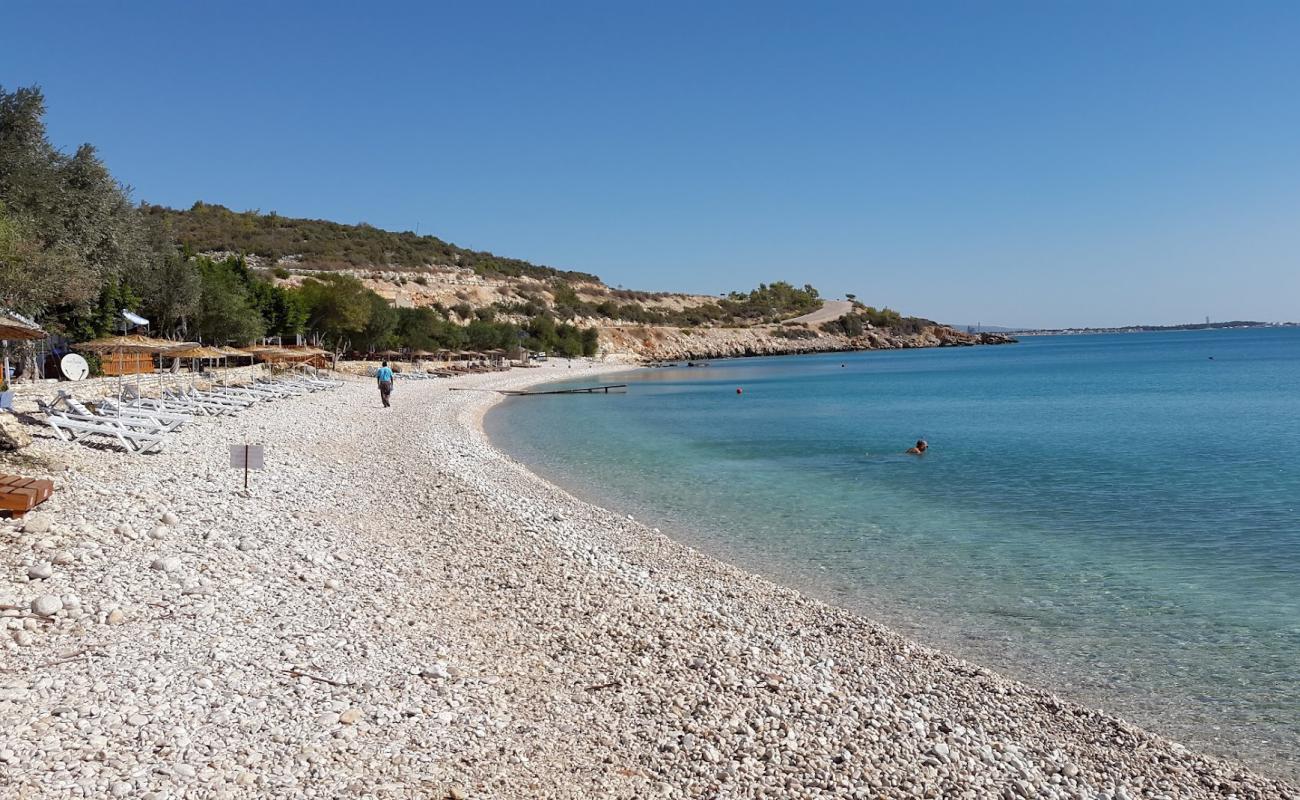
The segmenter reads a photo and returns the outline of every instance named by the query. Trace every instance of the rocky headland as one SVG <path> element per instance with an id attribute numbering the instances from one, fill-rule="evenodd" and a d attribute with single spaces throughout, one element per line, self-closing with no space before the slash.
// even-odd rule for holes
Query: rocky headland
<path id="1" fill-rule="evenodd" d="M 607 326 L 600 328 L 601 351 L 612 359 L 636 362 L 650 362 L 835 352 L 986 345 L 1014 343 L 1015 339 L 1002 334 L 990 333 L 969 334 L 946 326 L 928 326 L 914 333 L 898 333 L 888 330 L 870 329 L 855 337 L 832 333 L 801 325 L 768 325 L 757 327 L 684 328 L 657 326 Z"/>

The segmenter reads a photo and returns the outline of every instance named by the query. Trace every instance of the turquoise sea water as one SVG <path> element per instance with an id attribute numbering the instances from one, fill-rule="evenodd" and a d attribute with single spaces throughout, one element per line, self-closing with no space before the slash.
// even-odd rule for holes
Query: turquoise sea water
<path id="1" fill-rule="evenodd" d="M 489 414 L 488 431 L 501 447 L 576 493 L 651 522 L 690 544 L 891 624 L 910 636 L 1139 722 L 1187 744 L 1243 759 L 1277 775 L 1300 776 L 1300 328 L 1028 338 L 1018 345 L 718 361 L 705 368 L 639 370 L 601 380 L 630 383 L 627 395 L 535 397 L 508 401 Z M 921 458 L 900 454 L 918 437 L 933 447 Z"/>

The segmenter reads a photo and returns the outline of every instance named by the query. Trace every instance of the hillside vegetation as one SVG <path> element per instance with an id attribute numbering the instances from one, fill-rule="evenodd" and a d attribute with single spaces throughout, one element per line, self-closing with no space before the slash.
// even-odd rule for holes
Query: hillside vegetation
<path id="1" fill-rule="evenodd" d="M 677 308 L 656 307 L 649 302 L 650 296 L 637 298 L 635 293 L 605 292 L 600 299 L 590 299 L 582 296 L 571 286 L 556 280 L 548 289 L 551 310 L 559 318 L 569 320 L 580 318 L 625 323 L 690 327 L 712 325 L 745 325 L 768 324 L 815 310 L 821 306 L 818 290 L 807 284 L 801 290 L 786 282 L 763 284 L 749 292 L 732 292 L 723 298 Z M 499 302 L 493 305 L 497 310 L 509 314 L 535 314 L 547 304 L 538 294 L 526 295 L 518 302 Z"/>
<path id="2" fill-rule="evenodd" d="M 258 256 L 273 263 L 288 256 L 305 269 L 328 270 L 359 268 L 454 266 L 469 268 L 479 275 L 546 278 L 599 282 L 599 278 L 586 273 L 560 270 L 456 246 L 436 237 L 383 230 L 367 224 L 350 225 L 330 221 L 284 217 L 272 212 L 265 214 L 255 211 L 236 212 L 220 205 L 197 202 L 187 211 L 149 204 L 142 205 L 142 213 L 165 224 L 178 242 L 198 252 L 225 251 Z"/>

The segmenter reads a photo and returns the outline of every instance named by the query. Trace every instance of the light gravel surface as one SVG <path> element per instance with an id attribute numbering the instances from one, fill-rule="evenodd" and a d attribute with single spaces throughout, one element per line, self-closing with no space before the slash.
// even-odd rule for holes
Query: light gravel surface
<path id="1" fill-rule="evenodd" d="M 787 320 L 786 323 L 801 323 L 809 325 L 814 325 L 835 320 L 853 310 L 853 302 L 845 300 L 826 300 L 820 308 L 812 312 Z"/>
<path id="2" fill-rule="evenodd" d="M 1296 791 L 1230 763 L 1202 757 L 1126 723 L 908 641 L 889 630 L 676 544 L 629 518 L 594 507 L 537 478 L 486 443 L 478 423 L 496 395 L 448 387 L 512 387 L 580 372 L 554 361 L 546 368 L 444 381 L 399 382 L 392 410 L 382 410 L 371 382 L 255 407 L 233 420 L 204 420 L 183 430 L 162 455 L 142 457 L 58 442 L 40 431 L 26 456 L 0 459 L 0 469 L 56 478 L 57 495 L 23 525 L 0 522 L 0 797 L 752 798 L 1288 798 Z M 247 496 L 227 464 L 229 443 L 264 443 L 268 462 Z"/>

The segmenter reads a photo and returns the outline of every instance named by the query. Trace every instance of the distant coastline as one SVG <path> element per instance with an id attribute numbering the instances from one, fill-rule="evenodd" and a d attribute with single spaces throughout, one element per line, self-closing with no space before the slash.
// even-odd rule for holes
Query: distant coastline
<path id="1" fill-rule="evenodd" d="M 1011 333 L 1022 336 L 1077 335 L 1131 333 L 1197 331 L 1229 329 L 1282 328 L 1300 327 L 1300 322 L 1226 321 L 1228 322 L 1194 323 L 1162 326 L 1158 325 L 1135 325 L 1115 327 L 1086 327 L 1051 329 L 1006 329 Z"/>

